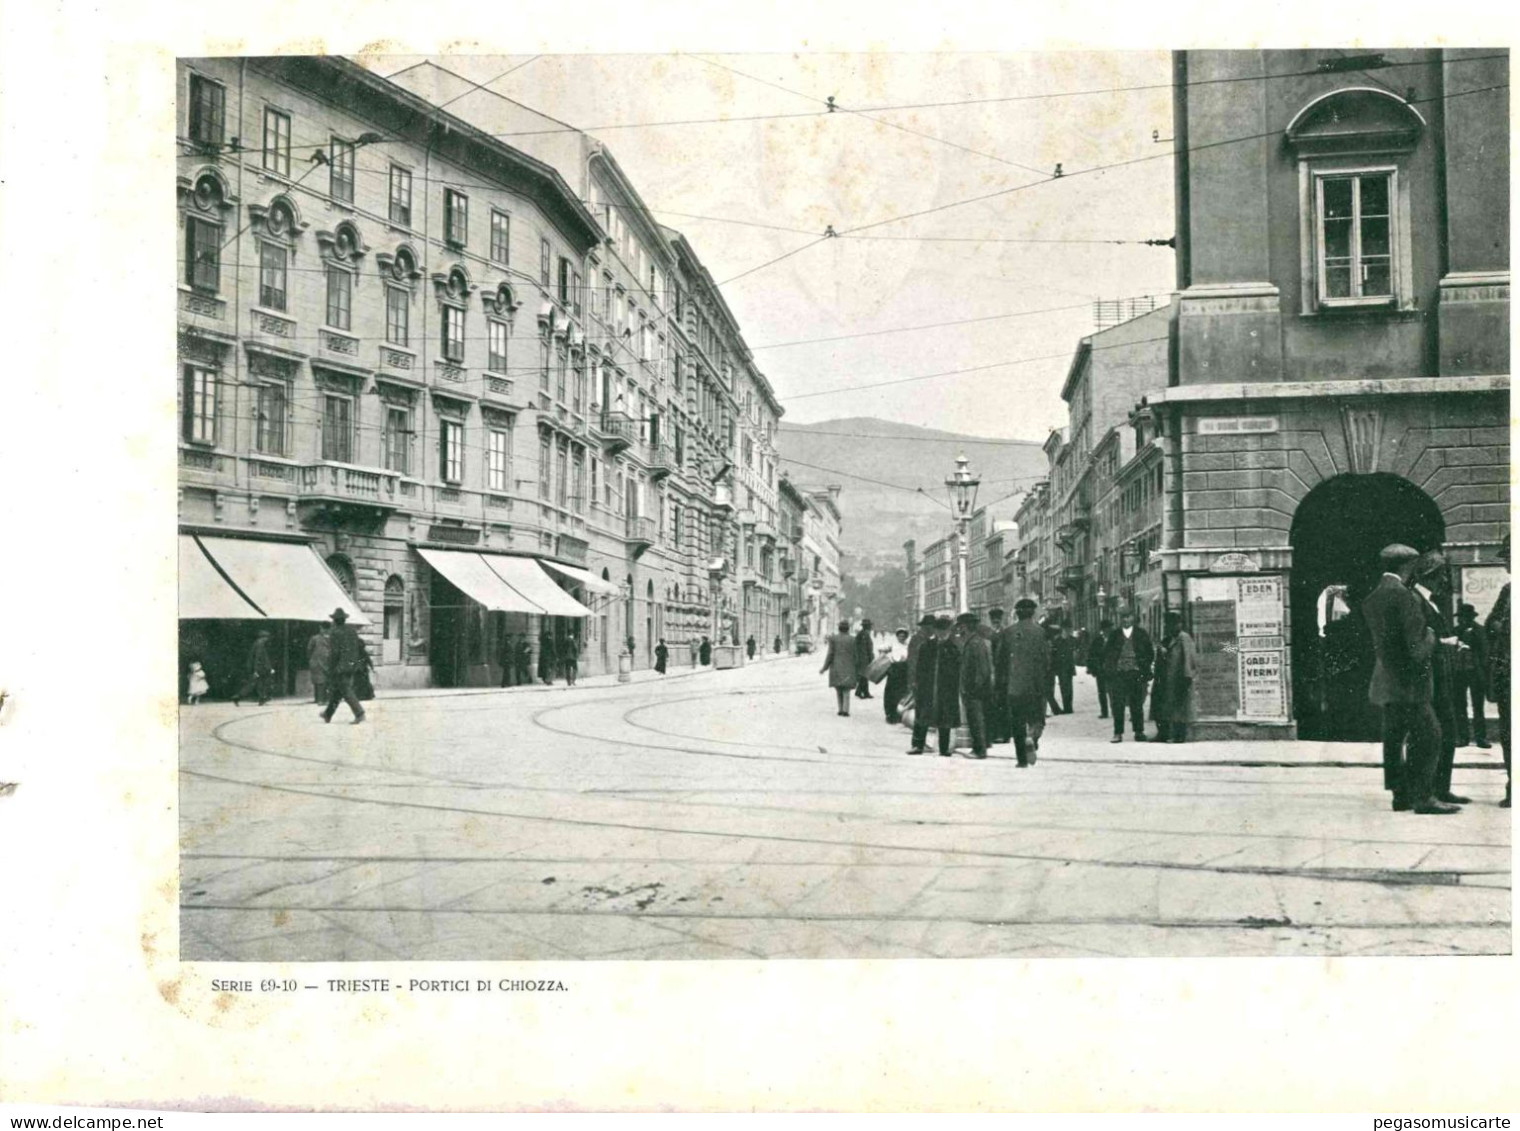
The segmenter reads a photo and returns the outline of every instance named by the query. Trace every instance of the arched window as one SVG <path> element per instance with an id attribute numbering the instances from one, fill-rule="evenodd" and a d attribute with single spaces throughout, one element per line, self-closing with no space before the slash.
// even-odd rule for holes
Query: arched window
<path id="1" fill-rule="evenodd" d="M 346 555 L 339 553 L 329 556 L 325 561 L 347 595 L 357 603 L 357 587 L 355 570 L 351 562 Z"/>

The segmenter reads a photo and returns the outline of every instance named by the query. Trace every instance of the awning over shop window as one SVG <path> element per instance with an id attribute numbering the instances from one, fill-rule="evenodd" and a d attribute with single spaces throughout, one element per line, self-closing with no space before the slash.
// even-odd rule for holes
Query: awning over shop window
<path id="1" fill-rule="evenodd" d="M 571 582 L 585 586 L 588 591 L 609 596 L 618 592 L 618 586 L 614 583 L 596 576 L 589 571 L 547 560 L 539 560 L 539 564 L 550 571 L 559 574 Z"/>
<path id="2" fill-rule="evenodd" d="M 550 615 L 566 617 L 586 617 L 592 615 L 591 611 L 562 590 L 535 559 L 496 555 L 482 555 L 482 560 L 505 582 Z"/>
<path id="3" fill-rule="evenodd" d="M 269 619 L 326 622 L 335 608 L 343 608 L 352 624 L 370 623 L 311 547 L 305 544 L 191 535 L 190 539 L 214 562 L 226 579 Z M 246 612 L 234 615 L 249 617 L 256 614 Z"/>
<path id="4" fill-rule="evenodd" d="M 178 552 L 178 619 L 256 619 L 264 617 L 262 611 L 254 606 L 226 581 L 193 536 L 180 535 Z"/>
<path id="5" fill-rule="evenodd" d="M 466 551 L 443 551 L 418 547 L 418 551 L 428 564 L 468 597 L 489 610 L 541 615 L 544 610 L 508 584 L 490 568 L 478 553 Z"/>

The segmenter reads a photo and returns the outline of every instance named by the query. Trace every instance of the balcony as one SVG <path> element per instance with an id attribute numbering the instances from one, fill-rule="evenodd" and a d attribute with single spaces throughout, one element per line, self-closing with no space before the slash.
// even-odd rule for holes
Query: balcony
<path id="1" fill-rule="evenodd" d="M 776 541 L 777 535 L 776 528 L 768 521 L 762 518 L 755 523 L 755 533 L 759 538 L 767 539 L 773 543 Z"/>
<path id="2" fill-rule="evenodd" d="M 299 480 L 303 510 L 345 516 L 357 513 L 373 518 L 381 518 L 398 507 L 399 473 L 375 469 L 367 469 L 329 461 L 300 465 Z"/>
<path id="3" fill-rule="evenodd" d="M 607 411 L 602 414 L 601 430 L 604 445 L 609 455 L 619 454 L 631 446 L 637 436 L 637 425 L 626 412 L 616 411 Z"/>
<path id="4" fill-rule="evenodd" d="M 732 511 L 733 507 L 731 490 L 725 485 L 716 485 L 713 490 L 712 506 L 715 510 Z"/>
<path id="5" fill-rule="evenodd" d="M 1062 566 L 1059 571 L 1057 589 L 1070 590 L 1080 588 L 1087 578 L 1085 567 L 1079 564 Z"/>
<path id="6" fill-rule="evenodd" d="M 670 475 L 677 467 L 673 451 L 667 445 L 650 445 L 648 462 L 650 479 L 655 482 L 662 480 Z"/>
<path id="7" fill-rule="evenodd" d="M 757 519 L 756 511 L 746 508 L 738 510 L 735 516 L 735 520 L 742 526 L 755 526 Z"/>
<path id="8" fill-rule="evenodd" d="M 636 558 L 656 542 L 656 525 L 654 519 L 646 516 L 629 516 L 626 520 L 626 537 L 629 548 Z"/>

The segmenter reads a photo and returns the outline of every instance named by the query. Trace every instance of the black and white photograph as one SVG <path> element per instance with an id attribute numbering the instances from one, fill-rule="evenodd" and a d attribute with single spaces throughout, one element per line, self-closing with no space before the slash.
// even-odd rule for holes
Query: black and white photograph
<path id="1" fill-rule="evenodd" d="M 1508 51 L 1470 48 L 765 54 L 181 57 L 176 66 L 180 955 L 187 962 L 1466 955 L 1510 953 Z"/>
<path id="2" fill-rule="evenodd" d="M 1292 1115 L 1373 1131 L 1509 1125 L 1520 971 L 1513 948 L 1510 293 L 1514 23 L 1482 5 L 896 4 L 680 5 L 644 0 L 540 8 L 366 0 L 332 4 L 61 3 L 0 7 L 0 304 L 9 314 L 0 450 L 6 541 L 0 669 L 0 1118 L 26 1126 L 181 1131 L 189 1119 L 497 1113 L 1013 1112 L 1026 1121 Z"/>

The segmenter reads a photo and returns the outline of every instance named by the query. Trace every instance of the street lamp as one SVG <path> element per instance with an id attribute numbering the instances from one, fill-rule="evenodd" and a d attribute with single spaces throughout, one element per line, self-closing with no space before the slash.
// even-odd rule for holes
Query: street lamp
<path id="1" fill-rule="evenodd" d="M 945 479 L 946 490 L 952 504 L 952 512 L 956 517 L 957 551 L 958 612 L 969 612 L 969 596 L 967 576 L 968 562 L 968 541 L 969 519 L 975 505 L 980 479 L 969 470 L 967 457 L 962 453 L 956 460 L 956 471 Z"/>

